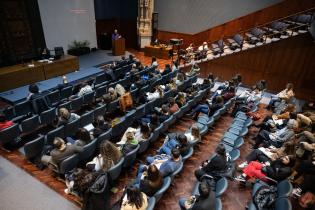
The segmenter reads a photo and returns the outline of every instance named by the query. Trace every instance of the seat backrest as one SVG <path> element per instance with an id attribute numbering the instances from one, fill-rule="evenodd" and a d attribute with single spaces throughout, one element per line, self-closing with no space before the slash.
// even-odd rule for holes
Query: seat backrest
<path id="1" fill-rule="evenodd" d="M 156 202 L 158 202 L 162 196 L 167 190 L 170 187 L 171 183 L 171 178 L 169 177 L 165 177 L 163 180 L 163 184 L 161 188 L 155 193 L 154 197 L 156 200 Z"/>
<path id="2" fill-rule="evenodd" d="M 76 168 L 79 162 L 79 155 L 77 154 L 75 154 L 71 156 L 62 161 L 59 165 L 59 173 L 61 174 L 65 174 L 69 172 L 75 168 Z"/>
<path id="3" fill-rule="evenodd" d="M 90 111 L 86 113 L 82 115 L 81 115 L 80 119 L 81 125 L 81 127 L 83 127 L 87 125 L 92 123 L 94 119 L 94 111 Z"/>
<path id="4" fill-rule="evenodd" d="M 220 179 L 216 182 L 215 193 L 216 193 L 216 197 L 220 197 L 226 190 L 228 186 L 228 182 L 226 178 L 224 177 Z"/>
<path id="5" fill-rule="evenodd" d="M 77 119 L 73 121 L 69 123 L 68 123 L 64 126 L 65 128 L 64 133 L 65 131 L 65 137 L 67 137 L 74 136 L 76 132 L 77 132 L 80 127 L 80 119 Z"/>
<path id="6" fill-rule="evenodd" d="M 68 98 L 72 95 L 73 91 L 72 93 L 73 90 L 73 87 L 71 86 L 67 86 L 69 87 L 66 87 L 60 90 L 60 98 L 63 99 Z"/>
<path id="7" fill-rule="evenodd" d="M 278 198 L 275 203 L 275 210 L 292 210 L 292 206 L 291 201 L 287 198 Z"/>
<path id="8" fill-rule="evenodd" d="M 17 116 L 21 116 L 26 115 L 32 112 L 31 104 L 30 101 L 24 101 L 20 103 L 19 103 L 14 106 L 15 114 Z"/>
<path id="9" fill-rule="evenodd" d="M 69 102 L 66 102 L 62 104 L 61 103 L 58 107 L 58 111 L 60 108 L 65 108 L 69 110 L 71 110 L 71 101 L 67 101 Z"/>
<path id="10" fill-rule="evenodd" d="M 56 109 L 54 108 L 50 108 L 50 109 L 45 111 L 40 114 L 40 121 L 42 125 L 44 124 L 48 125 L 46 124 L 52 124 L 54 121 L 56 117 Z"/>
<path id="11" fill-rule="evenodd" d="M 107 85 L 106 87 L 105 85 L 100 87 L 99 87 L 96 89 L 95 98 L 99 98 L 103 96 L 105 94 L 106 94 Z"/>
<path id="12" fill-rule="evenodd" d="M 6 118 L 9 120 L 13 119 L 15 117 L 14 108 L 13 106 L 9 106 L 9 107 L 4 108 L 2 111 Z"/>
<path id="13" fill-rule="evenodd" d="M 46 144 L 49 145 L 53 145 L 54 138 L 57 137 L 63 138 L 65 137 L 64 130 L 64 126 L 61 126 L 53 130 L 48 132 L 46 135 Z"/>
<path id="14" fill-rule="evenodd" d="M 100 105 L 100 106 L 95 108 L 94 113 L 94 117 L 97 118 L 99 116 L 104 116 L 106 112 L 106 104 L 104 104 Z"/>
<path id="15" fill-rule="evenodd" d="M 53 104 L 58 103 L 60 100 L 60 94 L 59 90 L 55 90 L 53 91 L 48 94 L 47 93 L 47 97 L 50 103 Z"/>
<path id="16" fill-rule="evenodd" d="M 87 93 L 83 95 L 83 98 L 84 104 L 91 104 L 93 102 L 95 93 L 93 90 L 93 92 Z"/>
<path id="17" fill-rule="evenodd" d="M 278 197 L 289 197 L 291 195 L 293 188 L 292 184 L 286 179 L 282 181 L 277 184 L 277 193 Z"/>
<path id="18" fill-rule="evenodd" d="M 31 160 L 34 158 L 39 157 L 41 155 L 44 148 L 45 142 L 44 136 L 39 136 L 39 137 L 31 141 L 27 142 L 24 146 L 24 150 L 26 159 Z"/>
<path id="19" fill-rule="evenodd" d="M 156 201 L 155 197 L 151 197 L 148 202 L 148 206 L 147 206 L 146 210 L 153 210 L 155 206 L 156 202 Z"/>
<path id="20" fill-rule="evenodd" d="M 236 34 L 236 36 L 235 34 L 233 38 L 235 41 L 236 42 L 240 45 L 244 44 L 243 43 L 243 38 L 240 34 Z"/>
<path id="21" fill-rule="evenodd" d="M 118 163 L 110 168 L 108 171 L 109 176 L 110 176 L 112 181 L 115 181 L 119 176 L 121 172 L 124 161 L 124 157 L 122 157 Z"/>
<path id="22" fill-rule="evenodd" d="M 123 165 L 123 167 L 130 167 L 132 165 L 136 158 L 138 150 L 139 150 L 140 146 L 139 143 L 136 148 L 132 151 L 127 154 L 126 154 L 124 158 L 125 158 Z"/>
<path id="23" fill-rule="evenodd" d="M 31 117 L 22 121 L 21 124 L 21 129 L 23 133 L 26 133 L 34 131 L 40 124 L 39 120 L 39 116 L 37 115 L 35 115 Z"/>
<path id="24" fill-rule="evenodd" d="M 14 124 L 14 125 L 4 129 L 1 131 L 0 132 L 0 140 L 2 143 L 6 143 L 14 141 L 15 138 L 19 136 L 20 132 L 19 126 L 18 124 Z"/>
<path id="25" fill-rule="evenodd" d="M 84 151 L 79 154 L 80 161 L 86 161 L 90 159 L 93 155 L 96 149 L 96 147 L 97 139 L 93 139 L 91 142 L 83 147 Z"/>
<path id="26" fill-rule="evenodd" d="M 109 129 L 109 130 L 99 135 L 97 142 L 98 140 L 98 145 L 102 143 L 102 142 L 106 140 L 110 140 L 111 138 L 112 129 Z"/>
<path id="27" fill-rule="evenodd" d="M 102 74 L 97 75 L 95 79 L 95 85 L 100 84 L 106 81 L 106 75 L 104 73 L 100 73 Z"/>
<path id="28" fill-rule="evenodd" d="M 83 105 L 83 97 L 77 97 L 72 100 L 71 101 L 71 110 L 75 111 L 80 110 L 82 105 Z"/>

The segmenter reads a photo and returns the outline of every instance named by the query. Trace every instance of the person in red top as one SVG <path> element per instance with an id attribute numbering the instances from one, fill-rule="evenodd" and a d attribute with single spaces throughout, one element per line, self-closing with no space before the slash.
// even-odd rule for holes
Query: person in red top
<path id="1" fill-rule="evenodd" d="M 9 127 L 13 125 L 14 123 L 11 121 L 6 119 L 5 115 L 1 114 L 0 115 L 0 131 L 4 130 L 4 129 Z"/>

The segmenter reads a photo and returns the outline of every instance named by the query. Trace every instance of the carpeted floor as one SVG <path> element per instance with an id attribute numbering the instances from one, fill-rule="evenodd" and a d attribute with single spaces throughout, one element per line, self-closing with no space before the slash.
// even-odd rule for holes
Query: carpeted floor
<path id="1" fill-rule="evenodd" d="M 64 209 L 71 210 L 78 210 L 79 208 L 72 203 L 65 199 L 60 195 L 36 179 L 35 179 L 27 173 L 14 165 L 10 162 L 0 156 L 0 209 L 3 210 L 60 210 Z"/>

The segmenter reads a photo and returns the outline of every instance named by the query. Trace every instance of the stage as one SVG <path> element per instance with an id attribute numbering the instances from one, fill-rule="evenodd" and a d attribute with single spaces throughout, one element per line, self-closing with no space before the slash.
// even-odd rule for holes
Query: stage
<path id="1" fill-rule="evenodd" d="M 91 77 L 95 77 L 95 76 L 103 71 L 99 67 L 105 64 L 121 59 L 121 56 L 113 56 L 110 50 L 98 50 L 88 54 L 78 57 L 79 61 L 79 67 L 80 65 L 79 71 L 77 71 L 66 74 L 69 83 L 75 84 L 84 80 Z M 26 99 L 28 92 L 28 85 L 23 86 L 19 87 L 0 93 L 0 100 L 6 103 L 13 105 Z M 59 84 L 62 84 L 62 76 L 58 76 L 50 79 L 40 81 L 35 83 L 38 85 L 41 92 L 48 91 L 54 88 Z M 126 51 L 125 53 L 125 57 L 129 57 L 130 53 Z"/>

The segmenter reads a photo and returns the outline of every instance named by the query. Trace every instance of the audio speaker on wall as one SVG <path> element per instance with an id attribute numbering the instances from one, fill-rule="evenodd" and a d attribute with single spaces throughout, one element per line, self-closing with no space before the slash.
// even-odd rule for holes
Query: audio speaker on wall
<path id="1" fill-rule="evenodd" d="M 150 41 L 154 42 L 154 39 L 155 41 L 158 37 L 157 38 L 158 34 L 158 14 L 157 12 L 153 12 L 152 17 L 152 40 Z"/>
<path id="2" fill-rule="evenodd" d="M 310 27 L 310 32 L 315 42 L 315 17 L 314 19 L 315 15 L 315 12 L 313 15 L 313 20 Z"/>

